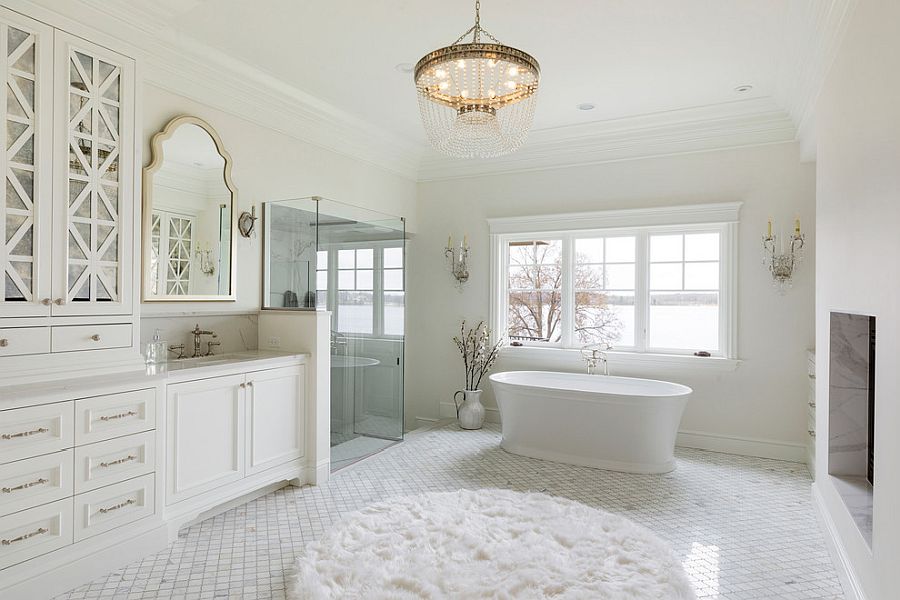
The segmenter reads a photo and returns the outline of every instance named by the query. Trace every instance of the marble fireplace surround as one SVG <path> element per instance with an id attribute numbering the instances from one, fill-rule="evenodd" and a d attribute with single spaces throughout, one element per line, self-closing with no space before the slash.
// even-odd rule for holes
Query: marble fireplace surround
<path id="1" fill-rule="evenodd" d="M 828 473 L 834 480 L 835 487 L 866 541 L 871 547 L 872 533 L 872 486 L 867 477 L 870 441 L 869 436 L 869 398 L 873 349 L 871 345 L 874 317 L 832 311 L 830 336 L 828 422 Z"/>

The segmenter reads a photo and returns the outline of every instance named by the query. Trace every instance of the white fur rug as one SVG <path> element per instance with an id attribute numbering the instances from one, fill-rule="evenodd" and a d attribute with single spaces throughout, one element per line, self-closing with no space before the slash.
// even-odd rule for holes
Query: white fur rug
<path id="1" fill-rule="evenodd" d="M 461 491 L 448 493 L 432 493 L 389 500 L 350 515 L 308 547 L 296 562 L 289 586 L 290 599 L 323 599 L 340 598 L 381 599 L 458 598 L 531 599 L 686 600 L 695 598 L 689 581 L 671 548 L 647 529 L 621 517 L 568 500 L 535 493 L 525 494 L 502 490 Z"/>

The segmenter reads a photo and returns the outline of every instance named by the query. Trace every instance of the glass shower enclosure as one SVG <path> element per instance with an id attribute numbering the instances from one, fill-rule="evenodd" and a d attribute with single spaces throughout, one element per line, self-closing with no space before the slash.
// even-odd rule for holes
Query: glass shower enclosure
<path id="1" fill-rule="evenodd" d="M 351 462 L 403 438 L 404 329 L 405 325 L 405 219 L 317 197 L 308 197 L 263 203 L 263 308 L 267 310 L 326 310 L 331 312 L 331 429 L 332 463 Z"/>

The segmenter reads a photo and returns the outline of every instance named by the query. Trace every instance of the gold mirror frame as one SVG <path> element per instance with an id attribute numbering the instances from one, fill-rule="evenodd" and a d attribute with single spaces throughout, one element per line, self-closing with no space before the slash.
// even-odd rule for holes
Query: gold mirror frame
<path id="1" fill-rule="evenodd" d="M 236 302 L 237 266 L 237 222 L 238 218 L 237 201 L 237 192 L 231 177 L 233 160 L 225 149 L 220 137 L 210 124 L 197 117 L 185 115 L 171 119 L 161 131 L 155 134 L 151 140 L 151 163 L 143 169 L 142 188 L 142 298 L 142 302 Z M 224 160 L 224 182 L 231 196 L 230 230 L 231 234 L 230 263 L 230 295 L 150 295 L 149 291 L 152 287 L 150 267 L 151 247 L 152 239 L 151 232 L 153 185 L 153 177 L 161 168 L 164 160 L 162 144 L 171 138 L 180 125 L 192 124 L 200 127 L 206 131 L 214 141 L 217 151 Z"/>

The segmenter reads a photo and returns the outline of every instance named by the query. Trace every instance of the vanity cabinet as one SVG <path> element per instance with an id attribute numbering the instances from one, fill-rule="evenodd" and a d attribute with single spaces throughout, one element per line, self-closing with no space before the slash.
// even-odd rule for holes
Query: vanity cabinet
<path id="1" fill-rule="evenodd" d="M 166 505 L 172 505 L 211 491 L 214 496 L 212 505 L 219 504 L 231 495 L 227 486 L 241 483 L 247 478 L 300 459 L 304 456 L 305 365 L 300 365 L 246 372 L 167 385 L 167 482 Z"/>
<path id="2" fill-rule="evenodd" d="M 103 47 L 0 7 L 0 47 L 5 52 L 0 77 L 0 105 L 6 108 L 0 134 L 7 151 L 0 153 L 5 182 L 0 190 L 0 358 L 92 350 L 106 350 L 133 346 L 135 211 L 135 103 L 134 60 Z"/>

